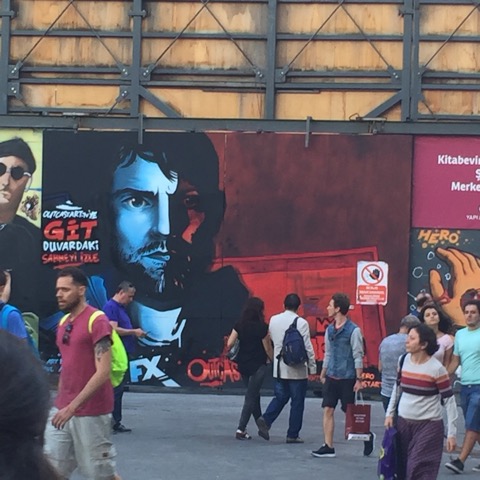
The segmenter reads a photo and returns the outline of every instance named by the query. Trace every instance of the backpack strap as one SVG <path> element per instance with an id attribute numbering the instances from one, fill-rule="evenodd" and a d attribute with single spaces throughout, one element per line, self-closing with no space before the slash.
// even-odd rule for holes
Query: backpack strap
<path id="1" fill-rule="evenodd" d="M 95 320 L 97 318 L 102 315 L 105 315 L 103 311 L 99 310 L 94 311 L 89 318 L 88 326 L 88 330 L 91 335 L 92 333 L 93 327 L 93 323 Z"/>
<path id="2" fill-rule="evenodd" d="M 59 326 L 63 325 L 66 321 L 70 314 L 67 314 L 63 316 L 60 320 L 58 324 L 58 326 Z"/>
<path id="3" fill-rule="evenodd" d="M 401 375 L 405 359 L 407 355 L 407 353 L 406 353 L 402 355 L 399 360 L 399 368 L 397 374 L 397 385 L 399 386 L 401 382 Z"/>
<path id="4" fill-rule="evenodd" d="M 396 382 L 397 386 L 397 395 L 395 407 L 394 411 L 395 417 L 399 418 L 398 417 L 398 408 L 402 392 L 400 389 L 401 379 L 401 374 L 406 356 L 407 356 L 407 352 L 400 357 L 399 362 L 399 368 L 397 374 L 397 378 Z M 398 394 L 399 389 L 400 390 L 400 394 Z"/>
<path id="5" fill-rule="evenodd" d="M 282 343 L 282 348 L 280 352 L 277 356 L 277 379 L 281 379 L 280 374 L 280 362 L 282 358 L 283 350 L 283 340 Z M 294 320 L 290 326 L 288 327 L 294 326 L 296 330 L 297 328 L 297 322 L 299 317 L 297 315 Z"/>

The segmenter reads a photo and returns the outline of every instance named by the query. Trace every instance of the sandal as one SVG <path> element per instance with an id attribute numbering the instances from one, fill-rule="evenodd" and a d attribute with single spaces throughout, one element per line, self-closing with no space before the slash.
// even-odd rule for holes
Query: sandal
<path id="1" fill-rule="evenodd" d="M 235 435 L 236 439 L 241 440 L 249 440 L 253 438 L 245 431 L 242 431 L 238 429 Z"/>

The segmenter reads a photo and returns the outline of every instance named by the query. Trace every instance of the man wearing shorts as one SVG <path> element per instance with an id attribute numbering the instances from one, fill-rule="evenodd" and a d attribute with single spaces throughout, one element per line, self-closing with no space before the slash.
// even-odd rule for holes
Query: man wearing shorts
<path id="1" fill-rule="evenodd" d="M 363 357 L 363 338 L 359 327 L 350 320 L 347 316 L 350 306 L 350 301 L 347 295 L 343 293 L 336 293 L 332 297 L 327 307 L 328 318 L 333 318 L 333 322 L 327 328 L 325 336 L 325 354 L 320 379 L 323 385 L 323 401 L 322 406 L 324 410 L 323 422 L 324 438 L 325 443 L 317 450 L 311 452 L 314 457 L 335 457 L 335 450 L 333 446 L 334 426 L 334 411 L 339 400 L 342 410 L 346 413 L 347 405 L 355 402 L 355 393 L 362 389 Z M 373 451 L 374 434 L 370 433 L 370 440 L 365 442 L 364 455 L 369 456 Z"/>
<path id="2" fill-rule="evenodd" d="M 88 282 L 84 273 L 76 267 L 67 267 L 59 272 L 56 285 L 56 293 L 59 309 L 69 314 L 65 320 L 59 324 L 57 332 L 57 345 L 63 358 L 57 397 L 48 421 L 45 442 L 45 450 L 52 463 L 63 478 L 69 478 L 77 466 L 82 475 L 91 480 L 119 480 L 115 470 L 115 450 L 110 440 L 111 426 L 111 413 L 113 409 L 113 388 L 110 380 L 111 360 L 111 338 L 112 328 L 107 317 L 102 313 L 94 318 L 92 323 L 90 319 L 97 310 L 86 303 L 85 294 Z"/>
<path id="3" fill-rule="evenodd" d="M 458 331 L 455 337 L 453 356 L 447 371 L 451 374 L 461 365 L 461 405 L 465 420 L 465 436 L 461 451 L 458 457 L 445 464 L 446 468 L 458 474 L 463 473 L 464 465 L 476 442 L 480 440 L 480 300 L 473 299 L 465 302 L 463 306 L 466 328 Z M 480 464 L 472 469 L 480 472 Z"/>

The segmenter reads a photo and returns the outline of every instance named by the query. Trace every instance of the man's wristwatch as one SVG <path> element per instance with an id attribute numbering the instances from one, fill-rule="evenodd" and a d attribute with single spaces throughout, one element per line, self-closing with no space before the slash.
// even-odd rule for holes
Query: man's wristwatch
<path id="1" fill-rule="evenodd" d="M 358 381 L 363 381 L 363 379 L 358 377 L 355 379 Z"/>

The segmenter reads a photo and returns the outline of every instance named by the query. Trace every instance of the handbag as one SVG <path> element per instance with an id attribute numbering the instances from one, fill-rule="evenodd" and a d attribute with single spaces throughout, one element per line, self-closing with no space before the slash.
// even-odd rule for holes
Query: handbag
<path id="1" fill-rule="evenodd" d="M 380 455 L 377 469 L 377 473 L 380 480 L 394 480 L 398 478 L 397 472 L 398 464 L 397 457 L 398 459 L 398 434 L 395 427 L 389 427 L 385 431 L 380 450 Z"/>
<path id="2" fill-rule="evenodd" d="M 226 354 L 226 357 L 232 361 L 236 359 L 238 355 L 240 348 L 240 342 L 238 338 L 237 338 L 232 346 L 228 351 Z"/>
<path id="3" fill-rule="evenodd" d="M 345 438 L 349 440 L 361 440 L 366 441 L 370 439 L 371 405 L 364 403 L 362 392 L 356 392 L 355 397 L 355 404 L 347 404 L 345 427 Z"/>
<path id="4" fill-rule="evenodd" d="M 395 480 L 399 478 L 399 471 L 400 463 L 398 431 L 394 426 L 386 429 L 383 438 L 377 470 L 378 475 L 380 480 Z M 393 414 L 395 426 L 398 418 L 398 408 L 402 391 L 400 386 L 401 382 L 401 376 L 405 358 L 407 354 L 403 354 L 399 359 L 399 365 L 396 382 L 397 386 L 397 392 L 395 407 Z"/>

